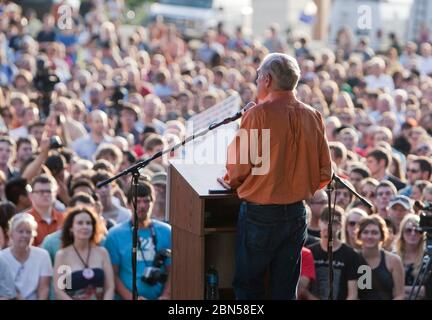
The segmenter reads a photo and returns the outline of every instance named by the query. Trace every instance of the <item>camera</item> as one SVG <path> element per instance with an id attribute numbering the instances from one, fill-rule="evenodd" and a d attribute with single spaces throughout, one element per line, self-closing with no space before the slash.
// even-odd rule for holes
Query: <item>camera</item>
<path id="1" fill-rule="evenodd" d="M 51 72 L 47 66 L 46 60 L 42 58 L 38 58 L 36 66 L 36 75 L 33 81 L 34 87 L 39 91 L 46 94 L 50 93 L 54 90 L 54 86 L 60 81 L 59 77 L 55 74 Z"/>
<path id="2" fill-rule="evenodd" d="M 60 137 L 55 135 L 50 138 L 50 144 L 49 148 L 52 149 L 58 149 L 63 147 L 62 141 Z"/>
<path id="3" fill-rule="evenodd" d="M 114 88 L 111 98 L 112 103 L 115 110 L 118 115 L 121 108 L 121 105 L 125 99 L 128 95 L 128 86 L 124 84 L 120 76 L 115 76 L 113 80 Z"/>
<path id="4" fill-rule="evenodd" d="M 422 231 L 427 233 L 428 236 L 432 236 L 432 203 L 428 202 L 420 203 L 422 202 L 416 201 L 415 204 L 416 207 L 423 211 L 424 212 L 420 214 L 420 223 L 419 225 Z"/>
<path id="5" fill-rule="evenodd" d="M 153 262 L 153 266 L 147 267 L 144 270 L 141 280 L 146 283 L 150 285 L 154 285 L 158 283 L 165 283 L 167 279 L 168 275 L 166 271 L 162 270 L 161 267 L 165 264 L 166 259 L 171 258 L 171 249 L 163 249 L 157 252 Z"/>

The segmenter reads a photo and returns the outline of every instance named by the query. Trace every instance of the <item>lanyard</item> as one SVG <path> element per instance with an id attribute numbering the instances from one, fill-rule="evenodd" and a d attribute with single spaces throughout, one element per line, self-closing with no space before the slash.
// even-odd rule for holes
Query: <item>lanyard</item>
<path id="1" fill-rule="evenodd" d="M 157 240 L 156 233 L 152 222 L 149 226 L 150 231 L 155 250 L 155 254 L 157 250 Z M 139 249 L 143 258 L 143 262 L 145 263 L 146 267 L 150 266 L 144 258 L 144 250 L 142 249 L 142 245 L 141 240 L 138 236 L 139 248 Z"/>

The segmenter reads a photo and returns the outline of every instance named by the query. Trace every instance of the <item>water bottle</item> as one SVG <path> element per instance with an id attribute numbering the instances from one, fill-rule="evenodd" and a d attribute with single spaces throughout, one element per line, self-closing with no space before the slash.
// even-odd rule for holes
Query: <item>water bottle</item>
<path id="1" fill-rule="evenodd" d="M 216 269 L 212 266 L 211 265 L 207 272 L 206 277 L 206 300 L 218 300 L 219 298 L 218 285 L 218 274 Z"/>

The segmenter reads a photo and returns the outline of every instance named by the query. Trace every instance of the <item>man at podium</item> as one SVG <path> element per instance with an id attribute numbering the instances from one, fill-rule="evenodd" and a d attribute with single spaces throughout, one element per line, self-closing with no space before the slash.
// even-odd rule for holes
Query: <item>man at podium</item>
<path id="1" fill-rule="evenodd" d="M 227 172 L 224 178 L 226 185 L 235 190 L 242 201 L 237 226 L 236 266 L 233 284 L 237 299 L 263 299 L 265 295 L 264 276 L 269 269 L 269 286 L 271 299 L 295 299 L 301 264 L 301 251 L 306 235 L 306 214 L 303 201 L 330 182 L 332 173 L 330 154 L 323 119 L 318 111 L 296 99 L 294 92 L 300 77 L 300 70 L 296 60 L 286 54 L 274 53 L 266 57 L 257 71 L 258 105 L 246 112 L 237 135 L 228 147 Z"/>

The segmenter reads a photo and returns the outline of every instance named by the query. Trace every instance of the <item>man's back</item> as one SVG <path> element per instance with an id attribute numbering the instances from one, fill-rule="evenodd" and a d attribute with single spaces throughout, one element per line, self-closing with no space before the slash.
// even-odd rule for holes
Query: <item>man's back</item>
<path id="1" fill-rule="evenodd" d="M 256 165 L 248 168 L 244 166 L 227 165 L 230 172 L 230 178 L 237 179 L 241 184 L 238 188 L 239 197 L 249 201 L 264 204 L 282 204 L 293 203 L 311 197 L 319 187 L 321 182 L 331 178 L 331 162 L 327 143 L 325 139 L 323 122 L 320 113 L 312 108 L 303 104 L 295 99 L 293 95 L 285 92 L 279 92 L 263 103 L 248 111 L 244 117 L 241 128 L 246 129 L 251 138 L 251 129 L 258 129 L 258 156 L 263 157 L 262 164 L 257 164 L 258 160 L 252 156 L 251 162 Z M 265 135 L 269 135 L 270 146 L 266 151 L 265 144 Z M 248 169 L 252 170 L 252 174 L 248 174 L 243 180 L 242 176 Z M 261 166 L 260 174 L 254 174 L 253 170 Z M 231 169 L 240 167 L 238 176 L 236 171 Z M 266 131 L 261 129 L 270 129 Z"/>

